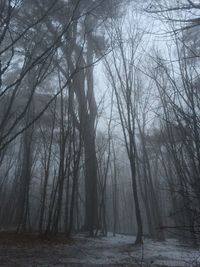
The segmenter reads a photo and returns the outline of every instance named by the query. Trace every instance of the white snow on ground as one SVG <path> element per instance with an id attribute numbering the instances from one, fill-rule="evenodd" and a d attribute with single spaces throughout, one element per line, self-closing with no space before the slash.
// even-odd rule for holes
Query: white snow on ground
<path id="1" fill-rule="evenodd" d="M 144 240 L 144 245 L 140 246 L 135 246 L 134 243 L 135 237 L 132 236 L 118 235 L 114 237 L 110 235 L 106 237 L 94 239 L 88 239 L 89 242 L 80 248 L 80 252 L 81 250 L 85 256 L 81 260 L 82 263 L 99 264 L 136 263 L 139 265 L 145 264 L 153 266 L 157 265 L 164 266 L 178 266 L 182 267 L 185 266 L 190 267 L 194 266 L 195 267 L 200 266 L 200 250 L 192 248 L 188 246 L 184 246 L 179 243 L 176 239 L 169 239 L 164 242 L 155 242 L 149 239 Z"/>
<path id="2" fill-rule="evenodd" d="M 57 266 L 61 267 L 65 266 L 79 266 L 90 267 L 99 265 L 102 266 L 149 266 L 195 267 L 200 266 L 200 250 L 184 245 L 180 245 L 176 239 L 169 239 L 164 242 L 154 242 L 149 239 L 144 240 L 144 245 L 140 246 L 135 246 L 134 243 L 135 237 L 132 236 L 118 235 L 114 238 L 111 234 L 107 237 L 95 238 L 87 238 L 82 235 L 77 235 L 71 243 L 53 245 L 47 244 L 43 244 L 29 247 L 9 246 L 8 247 L 0 246 L 0 266 L 7 267 L 12 266 L 16 267 L 31 266 L 44 267 Z"/>

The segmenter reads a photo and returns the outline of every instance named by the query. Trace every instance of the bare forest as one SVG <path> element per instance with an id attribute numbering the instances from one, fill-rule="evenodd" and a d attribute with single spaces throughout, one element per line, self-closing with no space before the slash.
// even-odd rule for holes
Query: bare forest
<path id="1" fill-rule="evenodd" d="M 200 60 L 200 0 L 11 0 L 0 0 L 0 266 L 64 266 L 131 266 L 200 267 L 200 262 Z"/>

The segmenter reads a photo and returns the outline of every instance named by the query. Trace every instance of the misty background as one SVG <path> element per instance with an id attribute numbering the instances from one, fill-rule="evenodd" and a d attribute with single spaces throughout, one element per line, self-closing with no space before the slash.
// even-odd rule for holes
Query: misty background
<path id="1" fill-rule="evenodd" d="M 62 233 L 68 237 L 78 232 L 86 232 L 91 236 L 106 236 L 108 232 L 112 232 L 114 236 L 119 233 L 136 235 L 135 244 L 142 244 L 144 236 L 159 241 L 175 236 L 180 242 L 188 242 L 195 246 L 199 244 L 200 208 L 200 82 L 199 75 L 200 29 L 200 3 L 194 0 L 174 1 L 157 0 L 147 1 L 122 0 L 47 0 L 43 1 L 19 0 L 0 0 L 0 7 L 0 230 L 26 232 L 36 232 L 46 236 Z"/>

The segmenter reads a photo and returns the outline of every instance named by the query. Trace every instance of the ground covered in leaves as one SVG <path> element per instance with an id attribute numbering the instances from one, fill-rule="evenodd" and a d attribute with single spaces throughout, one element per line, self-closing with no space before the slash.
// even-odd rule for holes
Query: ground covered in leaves
<path id="1" fill-rule="evenodd" d="M 26 267 L 30 266 L 41 267 L 53 266 L 66 267 L 77 267 L 108 266 L 121 266 L 125 267 L 136 266 L 146 266 L 189 267 L 200 267 L 200 250 L 192 248 L 188 245 L 180 244 L 174 239 L 169 239 L 164 242 L 155 242 L 149 239 L 144 240 L 144 245 L 140 246 L 134 246 L 134 236 L 117 235 L 115 238 L 111 234 L 107 237 L 89 238 L 84 235 L 77 235 L 70 239 L 66 239 L 64 235 L 59 235 L 55 237 L 44 238 L 35 234 L 19 234 L 4 232 L 0 232 L 0 266 L 3 267 Z"/>

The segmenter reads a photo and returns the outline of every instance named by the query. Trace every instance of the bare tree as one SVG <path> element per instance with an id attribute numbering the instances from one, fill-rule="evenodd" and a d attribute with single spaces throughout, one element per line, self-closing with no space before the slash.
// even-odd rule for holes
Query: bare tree
<path id="1" fill-rule="evenodd" d="M 128 41 L 125 39 L 122 33 L 122 28 L 117 24 L 111 25 L 114 29 L 114 38 L 111 39 L 113 47 L 112 56 L 112 64 L 107 59 L 105 62 L 106 67 L 111 84 L 115 93 L 119 115 L 123 133 L 126 148 L 130 164 L 132 181 L 133 197 L 134 195 L 136 217 L 138 230 L 137 231 L 136 244 L 141 244 L 143 234 L 142 221 L 140 208 L 138 194 L 136 167 L 136 118 L 138 110 L 137 105 L 138 98 L 137 77 L 134 66 L 136 52 L 142 37 L 139 33 L 135 33 L 133 28 L 130 28 L 129 36 L 128 37 Z M 115 49 L 114 44 L 117 45 L 117 49 Z"/>

